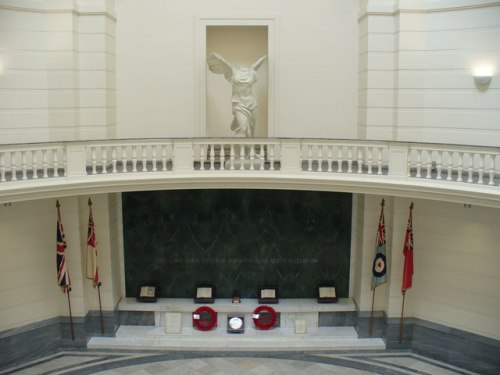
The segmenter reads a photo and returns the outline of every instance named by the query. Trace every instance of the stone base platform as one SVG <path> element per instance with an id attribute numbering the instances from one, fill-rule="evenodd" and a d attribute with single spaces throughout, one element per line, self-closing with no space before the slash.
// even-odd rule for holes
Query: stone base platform
<path id="1" fill-rule="evenodd" d="M 228 334 L 225 328 L 219 328 L 206 332 L 202 332 L 190 327 L 183 327 L 181 334 L 165 334 L 165 327 L 143 326 L 120 326 L 115 337 L 92 337 L 86 346 L 90 349 L 179 350 L 208 351 L 298 351 L 336 350 L 385 350 L 385 342 L 379 338 L 358 338 L 356 331 L 353 327 L 329 327 L 309 328 L 306 334 L 296 334 L 294 330 L 289 328 L 277 328 L 266 331 L 257 330 L 252 327 L 247 327 L 244 333 Z"/>

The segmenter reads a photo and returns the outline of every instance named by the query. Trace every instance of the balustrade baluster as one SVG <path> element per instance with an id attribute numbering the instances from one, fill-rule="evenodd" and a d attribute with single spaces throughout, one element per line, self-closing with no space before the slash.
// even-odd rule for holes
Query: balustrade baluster
<path id="1" fill-rule="evenodd" d="M 270 163 L 270 170 L 273 171 L 275 170 L 274 163 L 274 145 L 269 145 L 268 148 L 268 156 Z"/>
<path id="2" fill-rule="evenodd" d="M 17 174 L 16 157 L 16 153 L 15 151 L 10 153 L 11 161 L 11 181 L 17 181 Z"/>
<path id="3" fill-rule="evenodd" d="M 27 180 L 27 173 L 26 156 L 26 151 L 22 151 L 22 180 Z"/>
<path id="4" fill-rule="evenodd" d="M 357 158 L 358 168 L 357 173 L 360 174 L 362 173 L 363 159 L 363 155 L 361 147 L 358 147 L 357 150 Z"/>
<path id="5" fill-rule="evenodd" d="M 231 144 L 230 149 L 230 170 L 234 170 L 235 169 L 234 165 L 235 157 L 235 148 L 234 144 Z"/>
<path id="6" fill-rule="evenodd" d="M 318 145 L 317 148 L 317 164 L 318 162 L 317 170 L 318 172 L 322 172 L 323 170 L 323 147 L 322 145 Z"/>
<path id="7" fill-rule="evenodd" d="M 255 170 L 254 162 L 255 160 L 255 147 L 253 143 L 250 147 L 250 170 Z"/>
<path id="8" fill-rule="evenodd" d="M 215 144 L 211 144 L 209 145 L 210 149 L 210 170 L 214 170 L 215 168 L 214 163 L 215 165 Z"/>
<path id="9" fill-rule="evenodd" d="M 342 173 L 343 169 L 343 156 L 342 147 L 343 146 L 339 145 L 337 151 L 337 171 L 338 173 Z"/>
<path id="10" fill-rule="evenodd" d="M 412 161 L 411 157 L 412 153 L 411 150 L 409 150 L 407 156 L 407 176 L 410 177 L 411 177 L 411 170 L 413 163 L 412 165 L 411 159 Z"/>
<path id="11" fill-rule="evenodd" d="M 163 144 L 161 146 L 162 164 L 162 171 L 167 171 L 167 152 L 166 154 L 167 145 Z"/>
<path id="12" fill-rule="evenodd" d="M 135 146 L 132 146 L 132 172 L 135 173 L 137 172 L 137 146 L 133 145 Z"/>
<path id="13" fill-rule="evenodd" d="M 353 172 L 352 167 L 353 160 L 352 153 L 352 147 L 350 146 L 347 147 L 348 151 L 348 169 L 347 173 L 351 173 Z"/>
<path id="14" fill-rule="evenodd" d="M 372 147 L 368 147 L 367 150 L 367 158 L 368 170 L 367 174 L 372 174 L 372 157 L 373 149 Z"/>
<path id="15" fill-rule="evenodd" d="M 447 152 L 448 159 L 447 168 L 447 176 L 446 180 L 449 181 L 453 180 L 452 179 L 452 173 L 453 153 L 451 152 Z"/>
<path id="16" fill-rule="evenodd" d="M 222 144 L 220 146 L 220 154 L 219 158 L 220 168 L 218 169 L 223 170 L 225 169 L 225 146 L 226 145 Z"/>
<path id="17" fill-rule="evenodd" d="M 47 154 L 47 150 L 43 150 L 43 178 L 48 178 L 48 167 Z"/>
<path id="18" fill-rule="evenodd" d="M 108 173 L 107 168 L 108 150 L 108 146 L 101 146 L 101 152 L 102 168 L 102 172 L 100 173 L 106 174 Z"/>
<path id="19" fill-rule="evenodd" d="M 91 147 L 90 150 L 90 152 L 92 156 L 92 173 L 90 174 L 97 174 L 97 161 L 95 156 L 96 152 L 95 151 L 95 147 Z"/>
<path id="20" fill-rule="evenodd" d="M 147 152 L 147 147 L 146 145 L 142 145 L 141 147 L 142 151 L 142 158 L 141 162 L 142 166 L 142 172 L 147 172 L 147 157 L 146 150 Z"/>
<path id="21" fill-rule="evenodd" d="M 35 151 L 31 153 L 31 159 L 32 177 L 34 179 L 38 179 L 38 153 L 39 152 Z"/>
<path id="22" fill-rule="evenodd" d="M 112 172 L 113 174 L 117 173 L 117 148 L 116 146 L 112 146 Z"/>
<path id="23" fill-rule="evenodd" d="M 495 171 L 494 167 L 495 165 L 495 158 L 494 156 L 490 154 L 489 157 L 490 162 L 489 165 L 490 165 L 489 172 L 489 180 L 488 185 L 494 185 L 494 181 Z"/>
<path id="24" fill-rule="evenodd" d="M 484 154 L 479 154 L 479 163 L 478 180 L 477 184 L 482 184 L 484 183 L 483 179 L 484 169 Z"/>
<path id="25" fill-rule="evenodd" d="M 473 160 L 474 154 L 468 153 L 469 159 L 468 157 L 469 162 L 468 169 L 468 178 L 467 182 L 470 183 L 474 182 L 473 181 Z"/>
<path id="26" fill-rule="evenodd" d="M 437 174 L 436 179 L 441 180 L 442 180 L 442 152 L 438 152 L 436 164 Z"/>
<path id="27" fill-rule="evenodd" d="M 127 146 L 122 146 L 122 173 L 128 173 L 128 163 L 127 150 Z"/>
<path id="28" fill-rule="evenodd" d="M 240 170 L 245 169 L 244 164 L 245 154 L 245 152 L 246 154 L 244 145 L 240 145 L 240 152 L 239 156 L 240 168 L 239 168 Z"/>
<path id="29" fill-rule="evenodd" d="M 67 169 L 67 156 L 66 149 L 63 149 L 63 177 L 67 177 L 68 170 Z"/>
<path id="30" fill-rule="evenodd" d="M 152 170 L 153 172 L 157 172 L 157 151 L 158 145 L 153 145 L 152 148 Z"/>
<path id="31" fill-rule="evenodd" d="M 328 164 L 327 168 L 327 172 L 331 172 L 333 171 L 332 167 L 333 161 L 333 145 L 328 145 L 327 148 L 328 155 L 327 156 L 327 164 Z"/>
<path id="32" fill-rule="evenodd" d="M 459 152 L 458 155 L 457 175 L 457 180 L 458 182 L 462 182 L 463 180 L 462 176 L 463 172 L 463 153 Z"/>
<path id="33" fill-rule="evenodd" d="M 383 169 L 382 171 L 383 167 L 382 163 L 383 161 L 382 156 L 383 152 L 383 148 L 376 147 L 378 148 L 376 148 L 378 156 L 377 167 L 377 175 L 382 175 Z"/>
<path id="34" fill-rule="evenodd" d="M 432 177 L 431 172 L 432 174 L 432 169 L 433 165 L 432 160 L 432 151 L 427 151 L 427 157 L 426 174 L 426 179 L 431 179 Z"/>
<path id="35" fill-rule="evenodd" d="M 421 173 L 422 161 L 422 150 L 417 150 L 416 170 L 416 178 L 420 178 L 422 177 Z"/>
<path id="36" fill-rule="evenodd" d="M 5 155 L 2 151 L 0 154 L 0 182 L 4 182 L 6 181 L 5 172 L 4 156 Z"/>
<path id="37" fill-rule="evenodd" d="M 312 171 L 312 163 L 313 147 L 312 145 L 308 145 L 308 171 Z"/>
<path id="38" fill-rule="evenodd" d="M 259 155 L 260 163 L 259 170 L 264 170 L 265 166 L 265 149 L 266 145 L 262 144 L 260 146 L 260 151 Z"/>
<path id="39" fill-rule="evenodd" d="M 57 177 L 59 176 L 58 169 L 59 164 L 58 161 L 58 150 L 56 149 L 52 151 L 53 157 L 53 177 Z"/>
<path id="40" fill-rule="evenodd" d="M 205 165 L 204 167 L 205 159 L 205 145 L 200 145 L 200 170 L 205 170 Z"/>

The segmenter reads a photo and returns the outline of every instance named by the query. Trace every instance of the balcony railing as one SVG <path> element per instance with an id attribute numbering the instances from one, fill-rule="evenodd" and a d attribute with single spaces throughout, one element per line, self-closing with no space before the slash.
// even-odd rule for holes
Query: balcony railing
<path id="1" fill-rule="evenodd" d="M 213 139 L 188 139 L 116 140 L 10 145 L 0 145 L 0 194 L 32 186 L 40 182 L 60 184 L 66 181 L 82 183 L 115 176 L 120 179 L 140 179 L 146 176 L 163 178 L 187 174 L 192 177 L 218 174 L 226 178 L 231 175 L 252 174 L 261 176 L 292 175 L 303 178 L 313 175 L 332 180 L 342 177 L 362 177 L 367 178 L 371 175 L 390 181 L 440 181 L 448 186 L 466 190 L 472 187 L 498 187 L 500 182 L 500 148 L 469 147 L 438 144 L 421 144 L 397 142 L 312 139 Z M 495 189 L 492 194 L 498 194 L 499 190 Z"/>

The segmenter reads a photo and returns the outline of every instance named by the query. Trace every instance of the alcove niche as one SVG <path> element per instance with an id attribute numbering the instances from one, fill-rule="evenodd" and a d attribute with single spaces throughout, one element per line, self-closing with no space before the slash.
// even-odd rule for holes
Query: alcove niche
<path id="1" fill-rule="evenodd" d="M 206 55 L 215 52 L 223 57 L 236 68 L 243 66 L 250 66 L 261 57 L 267 54 L 268 30 L 266 26 L 208 26 L 206 34 Z M 231 83 L 226 80 L 223 74 L 215 74 L 209 71 L 207 63 L 207 93 L 206 97 L 207 119 L 207 137 L 229 137 L 234 135 L 230 127 L 233 117 L 231 107 L 231 96 L 232 90 Z M 267 63 L 266 60 L 257 72 L 257 81 L 253 87 L 253 92 L 257 101 L 255 137 L 267 137 L 268 133 L 268 84 Z"/>
<path id="2" fill-rule="evenodd" d="M 254 137 L 259 138 L 271 136 L 275 136 L 274 125 L 275 121 L 274 100 L 275 76 L 274 72 L 275 48 L 275 18 L 242 19 L 238 18 L 198 18 L 197 23 L 197 50 L 199 94 L 198 108 L 199 132 L 200 136 L 215 137 L 234 137 L 234 133 L 230 127 L 233 119 L 231 97 L 232 99 L 232 84 L 225 79 L 224 74 L 216 74 L 210 71 L 207 62 L 207 56 L 212 52 L 216 52 L 232 65 L 237 68 L 250 66 L 263 56 L 268 56 L 257 71 L 257 81 L 253 87 L 253 92 L 257 101 L 256 122 Z"/>

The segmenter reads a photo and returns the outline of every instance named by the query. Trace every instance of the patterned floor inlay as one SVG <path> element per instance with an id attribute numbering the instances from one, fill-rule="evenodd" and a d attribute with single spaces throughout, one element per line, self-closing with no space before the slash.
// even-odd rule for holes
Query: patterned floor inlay
<path id="1" fill-rule="evenodd" d="M 296 375 L 302 374 L 369 375 L 472 375 L 472 372 L 408 352 L 381 352 L 351 353 L 339 352 L 335 353 L 273 352 L 265 353 L 257 352 L 139 352 L 81 350 L 83 351 L 65 351 L 20 365 L 0 372 L 4 374 L 29 375 L 48 375 L 65 374 L 78 375 L 91 374 L 114 375 L 122 374 L 135 375 L 177 374 L 210 375 L 234 374 L 265 375 L 277 374 Z"/>

